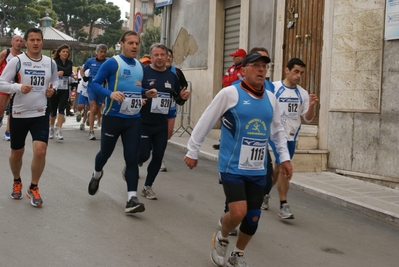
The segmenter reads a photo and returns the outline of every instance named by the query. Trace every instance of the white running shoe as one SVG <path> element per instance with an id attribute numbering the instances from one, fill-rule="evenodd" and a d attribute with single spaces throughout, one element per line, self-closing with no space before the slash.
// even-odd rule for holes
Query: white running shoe
<path id="1" fill-rule="evenodd" d="M 213 246 L 211 253 L 211 261 L 217 266 L 224 267 L 226 262 L 225 257 L 227 249 L 229 242 L 228 240 L 222 240 L 218 238 L 220 231 L 219 231 L 215 233 L 214 233 L 212 238 L 212 242 Z"/>
<path id="2" fill-rule="evenodd" d="M 270 195 L 268 194 L 266 194 L 263 199 L 262 205 L 261 206 L 261 210 L 268 210 L 269 208 L 269 203 Z"/>
<path id="3" fill-rule="evenodd" d="M 294 216 L 291 211 L 288 203 L 284 203 L 281 208 L 279 214 L 278 212 L 278 216 L 282 219 L 294 219 Z"/>
<path id="4" fill-rule="evenodd" d="M 229 258 L 227 263 L 227 267 L 250 267 L 245 263 L 244 253 L 240 252 L 232 252 Z"/>
<path id="5" fill-rule="evenodd" d="M 53 139 L 54 137 L 54 127 L 50 127 L 49 132 L 49 139 Z"/>
<path id="6" fill-rule="evenodd" d="M 89 134 L 89 140 L 96 140 L 96 138 L 94 132 L 95 131 L 90 131 Z"/>
<path id="7" fill-rule="evenodd" d="M 59 128 L 56 133 L 56 139 L 59 140 L 63 140 L 63 136 L 61 131 Z"/>
<path id="8" fill-rule="evenodd" d="M 167 172 L 167 168 L 166 167 L 165 162 L 166 161 L 162 160 L 162 166 L 161 164 L 160 172 Z"/>
<path id="9" fill-rule="evenodd" d="M 155 200 L 157 199 L 157 197 L 152 188 L 152 186 L 144 186 L 141 193 L 142 196 L 148 198 L 146 199 Z"/>

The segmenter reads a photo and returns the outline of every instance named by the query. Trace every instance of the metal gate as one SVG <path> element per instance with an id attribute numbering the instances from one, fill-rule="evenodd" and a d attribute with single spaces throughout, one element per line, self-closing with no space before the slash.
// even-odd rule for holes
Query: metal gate
<path id="1" fill-rule="evenodd" d="M 223 63 L 224 73 L 233 63 L 233 58 L 229 55 L 239 48 L 240 23 L 240 6 L 236 6 L 230 7 L 225 8 L 225 18 L 224 41 L 224 54 Z"/>

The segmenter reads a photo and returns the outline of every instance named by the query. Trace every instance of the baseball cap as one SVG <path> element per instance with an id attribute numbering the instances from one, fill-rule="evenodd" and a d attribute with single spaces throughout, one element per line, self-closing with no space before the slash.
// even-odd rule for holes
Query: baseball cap
<path id="1" fill-rule="evenodd" d="M 242 62 L 242 65 L 243 67 L 247 65 L 246 64 L 254 62 L 258 60 L 258 59 L 262 59 L 266 63 L 270 63 L 271 61 L 269 57 L 261 55 L 261 54 L 257 52 L 253 52 L 245 56 L 245 57 Z"/>
<path id="2" fill-rule="evenodd" d="M 236 56 L 243 57 L 243 59 L 246 55 L 246 51 L 243 49 L 237 49 L 236 51 L 230 54 L 230 56 L 234 57 Z"/>
<path id="3" fill-rule="evenodd" d="M 139 60 L 141 61 L 139 62 L 143 63 L 147 63 L 151 64 L 152 63 L 150 59 L 148 58 L 143 58 Z"/>

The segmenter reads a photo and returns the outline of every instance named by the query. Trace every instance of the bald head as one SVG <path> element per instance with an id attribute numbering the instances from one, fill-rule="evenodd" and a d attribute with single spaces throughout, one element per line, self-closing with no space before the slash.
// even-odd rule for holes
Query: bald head
<path id="1" fill-rule="evenodd" d="M 16 35 L 12 37 L 11 42 L 11 49 L 15 50 L 14 51 L 14 52 L 19 53 L 21 50 L 23 46 L 23 38 L 21 36 L 17 35 Z"/>
<path id="2" fill-rule="evenodd" d="M 12 41 L 19 39 L 21 39 L 23 38 L 19 35 L 14 35 L 11 40 Z"/>

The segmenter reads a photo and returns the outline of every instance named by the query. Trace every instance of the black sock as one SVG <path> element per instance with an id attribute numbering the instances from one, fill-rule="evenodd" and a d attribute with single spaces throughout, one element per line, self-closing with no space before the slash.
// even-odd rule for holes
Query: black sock
<path id="1" fill-rule="evenodd" d="M 287 203 L 287 201 L 285 200 L 280 200 L 280 208 L 281 208 L 284 206 L 282 205 Z"/>
<path id="2" fill-rule="evenodd" d="M 30 187 L 30 191 L 31 190 L 35 188 L 37 188 L 37 184 L 35 184 L 31 183 Z"/>
<path id="3" fill-rule="evenodd" d="M 18 179 L 14 179 L 14 183 L 21 183 L 21 178 L 19 177 Z"/>

